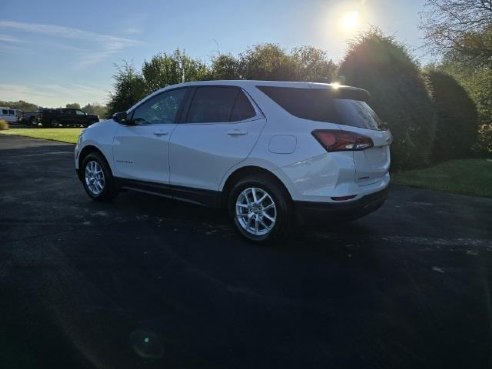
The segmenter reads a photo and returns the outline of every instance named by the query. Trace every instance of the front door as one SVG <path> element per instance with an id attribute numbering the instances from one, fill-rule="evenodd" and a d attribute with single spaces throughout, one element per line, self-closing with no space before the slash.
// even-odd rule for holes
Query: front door
<path id="1" fill-rule="evenodd" d="M 173 90 L 165 91 L 146 100 L 129 113 L 129 124 L 119 126 L 114 137 L 113 145 L 114 175 L 121 178 L 164 184 L 169 184 L 169 168 L 168 151 L 169 139 L 176 126 L 178 115 L 186 93 L 186 89 L 181 88 Z"/>

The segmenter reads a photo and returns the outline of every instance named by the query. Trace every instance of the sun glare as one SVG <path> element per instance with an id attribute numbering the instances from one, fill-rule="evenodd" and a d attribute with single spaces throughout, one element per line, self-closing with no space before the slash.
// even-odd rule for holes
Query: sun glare
<path id="1" fill-rule="evenodd" d="M 344 31 L 347 32 L 352 32 L 356 30 L 359 24 L 359 14 L 357 11 L 353 10 L 345 13 L 341 16 L 339 23 L 340 28 Z"/>

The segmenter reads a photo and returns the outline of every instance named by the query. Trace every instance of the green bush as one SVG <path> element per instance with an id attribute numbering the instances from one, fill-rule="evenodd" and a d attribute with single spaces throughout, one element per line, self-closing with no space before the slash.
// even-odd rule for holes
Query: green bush
<path id="1" fill-rule="evenodd" d="M 9 125 L 5 120 L 1 119 L 0 120 L 0 130 L 7 130 L 9 129 Z"/>
<path id="2" fill-rule="evenodd" d="M 373 29 L 361 35 L 349 46 L 349 50 L 341 64 L 339 72 L 346 84 L 363 88 L 369 91 L 372 97 L 370 103 L 375 110 L 387 124 L 393 134 L 394 140 L 391 148 L 392 154 L 393 169 L 424 167 L 430 164 L 432 160 L 432 144 L 434 140 L 436 120 L 436 116 L 432 101 L 427 90 L 426 83 L 417 65 L 408 54 L 405 48 L 390 37 L 384 36 L 378 29 Z"/>
<path id="3" fill-rule="evenodd" d="M 474 152 L 482 156 L 492 156 L 492 123 L 488 124 L 484 124 L 479 127 L 478 132 L 478 138 L 476 143 L 473 147 Z"/>
<path id="4" fill-rule="evenodd" d="M 468 157 L 472 146 L 476 141 L 477 135 L 477 111 L 476 106 L 462 86 L 451 76 L 443 72 L 431 70 L 425 73 L 429 83 L 429 89 L 437 111 L 437 118 L 436 133 L 433 148 L 433 156 L 436 161 L 443 161 L 453 159 Z"/>

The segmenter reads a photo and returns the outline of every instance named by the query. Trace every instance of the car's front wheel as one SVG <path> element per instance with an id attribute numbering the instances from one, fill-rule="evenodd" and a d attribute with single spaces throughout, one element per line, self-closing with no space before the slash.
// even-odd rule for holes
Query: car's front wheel
<path id="1" fill-rule="evenodd" d="M 249 240 L 259 243 L 264 243 L 285 236 L 291 223 L 292 213 L 292 208 L 289 197 L 276 181 L 264 175 L 258 175 L 244 178 L 237 182 L 230 192 L 228 204 L 229 214 L 240 234 Z"/>
<path id="2" fill-rule="evenodd" d="M 98 153 L 93 152 L 87 155 L 84 159 L 81 167 L 83 178 L 82 178 L 84 187 L 88 195 L 93 199 L 97 201 L 110 201 L 117 195 L 118 191 L 109 166 L 104 158 Z"/>

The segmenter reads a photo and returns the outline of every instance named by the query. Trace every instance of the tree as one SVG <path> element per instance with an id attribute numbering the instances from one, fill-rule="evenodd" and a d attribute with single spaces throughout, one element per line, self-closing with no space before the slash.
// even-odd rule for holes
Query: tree
<path id="1" fill-rule="evenodd" d="M 180 65 L 180 60 L 172 55 L 163 54 L 156 55 L 149 61 L 145 61 L 142 68 L 142 73 L 148 93 L 150 93 L 171 84 L 176 84 L 182 82 L 182 71 Z"/>
<path id="2" fill-rule="evenodd" d="M 81 108 L 79 103 L 69 103 L 71 104 L 66 104 L 66 106 L 64 107 L 71 109 L 79 109 Z"/>
<path id="3" fill-rule="evenodd" d="M 349 45 L 349 49 L 341 64 L 339 72 L 347 84 L 363 88 L 369 91 L 372 96 L 370 103 L 383 120 L 386 121 L 394 137 L 393 143 L 391 147 L 393 167 L 398 169 L 425 166 L 431 163 L 436 121 L 434 108 L 419 68 L 402 45 L 398 44 L 392 37 L 385 36 L 377 29 L 372 29 L 367 32 L 358 36 L 356 40 Z"/>
<path id="4" fill-rule="evenodd" d="M 283 80 L 326 82 L 334 80 L 337 68 L 335 64 L 329 59 L 324 51 L 310 46 L 305 46 L 293 49 L 290 54 L 287 53 L 277 45 L 273 44 L 261 44 L 249 49 L 237 58 L 229 54 L 222 54 L 212 60 L 211 75 L 211 79 L 223 79 L 227 80 L 236 79 Z"/>
<path id="5" fill-rule="evenodd" d="M 22 100 L 20 100 L 16 102 L 10 101 L 0 101 L 0 106 L 5 107 L 9 107 L 9 108 L 22 110 L 24 112 L 34 112 L 38 110 L 38 106 L 35 104 L 30 103 Z"/>
<path id="6" fill-rule="evenodd" d="M 288 54 L 276 44 L 266 43 L 268 44 L 257 45 L 249 49 L 244 53 L 239 55 L 240 74 L 244 79 L 253 80 L 295 80 L 297 75 L 296 66 L 296 62 L 293 57 Z"/>
<path id="7" fill-rule="evenodd" d="M 205 64 L 198 60 L 190 57 L 183 51 L 177 49 L 171 54 L 162 53 L 164 54 L 155 55 L 150 61 L 145 61 L 142 69 L 142 73 L 148 94 L 169 85 L 183 82 L 201 80 L 206 79 L 210 72 Z"/>
<path id="8" fill-rule="evenodd" d="M 81 108 L 81 110 L 82 110 L 88 114 L 91 114 L 99 116 L 99 118 L 103 119 L 108 118 L 108 110 L 107 106 L 102 105 L 95 103 L 91 104 L 88 104 Z"/>
<path id="9" fill-rule="evenodd" d="M 114 84 L 114 91 L 110 95 L 110 100 L 108 104 L 108 114 L 111 115 L 116 112 L 129 110 L 128 109 L 145 96 L 147 91 L 144 79 L 141 74 L 136 71 L 134 66 L 126 62 L 121 66 L 116 65 L 117 71 L 113 77 L 115 81 Z"/>
<path id="10" fill-rule="evenodd" d="M 425 74 L 429 82 L 429 87 L 437 112 L 437 119 L 436 134 L 433 149 L 433 155 L 436 160 L 441 161 L 466 157 L 470 154 L 472 145 L 476 142 L 477 134 L 477 112 L 475 104 L 466 91 L 453 77 L 448 74 L 435 70 L 429 70 Z"/>
<path id="11" fill-rule="evenodd" d="M 110 95 L 110 101 L 108 105 L 108 112 L 110 115 L 118 111 L 123 111 L 128 109 L 134 104 L 147 95 L 169 85 L 184 82 L 202 80 L 206 79 L 211 73 L 205 64 L 198 60 L 190 57 L 184 52 L 177 49 L 171 54 L 164 53 L 156 55 L 149 61 L 145 61 L 139 73 L 134 66 L 126 62 L 121 66 L 116 65 L 117 71 L 113 77 L 115 81 L 114 86 L 114 91 Z"/>
<path id="12" fill-rule="evenodd" d="M 424 10 L 421 14 L 421 22 L 420 27 L 424 32 L 430 46 L 436 51 L 443 53 L 451 51 L 455 51 L 470 61 L 479 65 L 487 65 L 492 66 L 492 0 L 427 0 Z"/>
<path id="13" fill-rule="evenodd" d="M 461 58 L 459 52 L 453 51 L 447 53 L 440 64 L 435 67 L 436 69 L 452 75 L 465 89 L 476 105 L 478 116 L 478 133 L 477 142 L 473 149 L 477 153 L 492 153 L 492 118 L 492 67 L 481 65 L 472 64 Z"/>
<path id="14" fill-rule="evenodd" d="M 223 80 L 233 80 L 242 79 L 242 76 L 240 72 L 241 68 L 240 60 L 229 54 L 222 54 L 212 59 L 212 62 L 210 79 Z"/>
<path id="15" fill-rule="evenodd" d="M 479 124 L 485 124 L 492 123 L 492 67 L 472 65 L 461 58 L 459 52 L 448 52 L 443 58 L 440 64 L 435 68 L 453 76 L 466 90 L 477 106 Z"/>
<path id="16" fill-rule="evenodd" d="M 336 79 L 337 71 L 337 66 L 327 56 L 325 51 L 309 46 L 305 46 L 293 49 L 292 56 L 296 64 L 297 72 L 296 80 L 302 81 L 323 82 L 330 82 Z"/>

